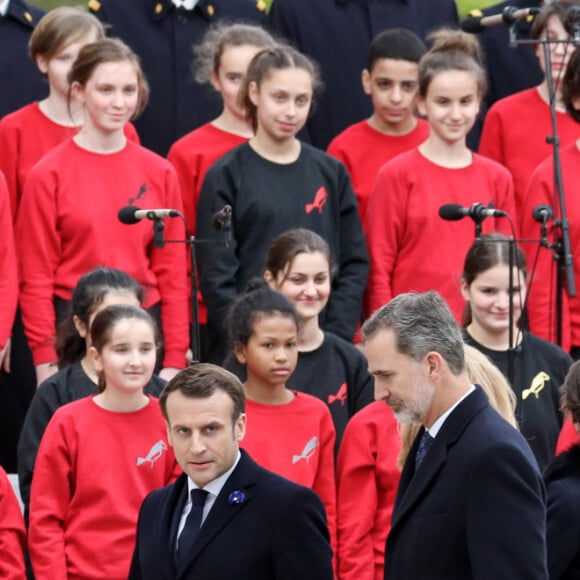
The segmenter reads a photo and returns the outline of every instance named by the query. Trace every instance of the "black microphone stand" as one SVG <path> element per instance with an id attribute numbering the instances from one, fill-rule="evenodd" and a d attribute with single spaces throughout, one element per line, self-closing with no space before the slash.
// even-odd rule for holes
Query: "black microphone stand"
<path id="1" fill-rule="evenodd" d="M 185 217 L 179 212 L 177 212 L 184 223 L 186 234 L 186 239 L 180 240 L 168 240 L 163 238 L 164 226 L 163 219 L 157 218 L 153 219 L 154 237 L 154 246 L 157 248 L 163 248 L 166 243 L 187 243 L 189 247 L 191 274 L 190 272 L 191 286 L 191 291 L 190 295 L 191 305 L 190 342 L 190 346 L 192 354 L 192 359 L 191 364 L 197 364 L 201 361 L 200 331 L 198 297 L 198 290 L 199 288 L 197 274 L 196 245 L 201 243 L 220 244 L 229 244 L 231 235 L 231 213 L 227 216 L 229 220 L 224 223 L 220 223 L 218 228 L 224 232 L 224 239 L 217 239 L 199 240 L 190 233 Z"/>
<path id="2" fill-rule="evenodd" d="M 547 39 L 537 40 L 511 40 L 515 45 L 532 44 L 542 44 L 545 64 L 545 74 L 547 83 L 551 118 L 552 134 L 545 139 L 552 147 L 554 174 L 554 193 L 558 196 L 560 211 L 560 219 L 554 221 L 554 227 L 559 227 L 560 235 L 551 247 L 554 251 L 554 257 L 558 263 L 557 274 L 556 307 L 556 337 L 558 344 L 562 346 L 563 320 L 563 305 L 564 277 L 566 281 L 568 295 L 573 298 L 576 294 L 568 219 L 567 215 L 560 154 L 560 142 L 557 129 L 556 92 L 552 77 L 552 67 L 550 49 L 550 44 L 571 44 L 571 40 L 564 41 Z M 580 39 L 580 23 L 576 23 L 578 30 L 573 34 Z"/>

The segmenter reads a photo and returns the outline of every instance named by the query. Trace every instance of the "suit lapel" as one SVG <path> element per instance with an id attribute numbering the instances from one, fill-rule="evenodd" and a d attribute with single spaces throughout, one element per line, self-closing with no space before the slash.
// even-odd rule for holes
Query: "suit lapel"
<path id="1" fill-rule="evenodd" d="M 164 505 L 159 523 L 158 548 L 163 555 L 160 559 L 164 567 L 164 571 L 169 578 L 177 578 L 177 570 L 175 562 L 175 553 L 176 537 L 180 519 L 182 514 L 186 499 L 187 493 L 187 474 L 182 474 L 174 483 Z"/>
<path id="2" fill-rule="evenodd" d="M 471 393 L 448 417 L 434 440 L 428 453 L 415 474 L 415 457 L 421 436 L 424 431 L 423 427 L 419 432 L 411 448 L 403 469 L 392 519 L 392 530 L 395 530 L 398 525 L 423 497 L 434 480 L 447 461 L 448 450 L 456 441 L 476 414 L 489 404 L 486 396 L 478 386 L 475 392 Z"/>
<path id="3" fill-rule="evenodd" d="M 188 562 L 179 573 L 183 572 L 189 568 L 202 551 L 228 523 L 240 513 L 252 500 L 253 487 L 257 481 L 260 467 L 242 450 L 242 456 L 239 462 L 217 497 L 206 519 L 203 523 L 198 537 L 191 551 Z M 230 494 L 235 491 L 242 491 L 244 495 L 244 501 L 239 503 L 229 503 Z"/>

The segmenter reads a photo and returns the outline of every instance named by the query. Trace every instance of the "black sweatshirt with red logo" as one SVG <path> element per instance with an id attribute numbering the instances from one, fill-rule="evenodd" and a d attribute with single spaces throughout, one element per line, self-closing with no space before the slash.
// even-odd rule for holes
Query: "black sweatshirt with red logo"
<path id="1" fill-rule="evenodd" d="M 368 274 L 368 256 L 353 189 L 346 169 L 340 162 L 312 146 L 302 143 L 301 152 L 297 160 L 289 164 L 274 163 L 260 156 L 247 144 L 240 145 L 216 162 L 206 174 L 197 208 L 197 240 L 213 240 L 217 243 L 199 243 L 197 250 L 201 289 L 208 308 L 208 323 L 212 343 L 210 349 L 212 362 L 222 362 L 226 351 L 227 339 L 225 320 L 229 306 L 251 278 L 261 274 L 269 246 L 275 237 L 287 230 L 299 227 L 311 229 L 328 241 L 336 268 L 330 300 L 320 319 L 322 327 L 350 341 L 354 335 L 361 316 L 362 298 Z M 216 230 L 213 216 L 226 205 L 232 206 L 231 240 L 227 246 L 219 242 L 228 234 Z"/>

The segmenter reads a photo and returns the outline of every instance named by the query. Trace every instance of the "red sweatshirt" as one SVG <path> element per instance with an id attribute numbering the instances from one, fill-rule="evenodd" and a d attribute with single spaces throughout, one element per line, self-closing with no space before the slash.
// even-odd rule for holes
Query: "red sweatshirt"
<path id="1" fill-rule="evenodd" d="M 49 423 L 41 442 L 34 470 L 31 492 L 29 538 L 30 555 L 35 577 L 39 580 L 79 580 L 94 579 L 119 580 L 127 578 L 136 537 L 136 526 L 141 503 L 149 492 L 172 482 L 181 471 L 167 442 L 166 427 L 157 399 L 151 397 L 148 405 L 138 411 L 126 413 L 108 411 L 98 406 L 90 396 L 59 408 Z"/>
<path id="2" fill-rule="evenodd" d="M 367 206 L 372 193 L 379 170 L 388 161 L 400 154 L 415 148 L 428 138 L 429 132 L 429 124 L 425 121 L 419 118 L 416 127 L 408 134 L 397 136 L 384 134 L 370 126 L 367 120 L 352 125 L 335 137 L 328 147 L 327 152 L 341 161 L 348 169 L 357 199 L 361 221 L 364 226 Z"/>
<path id="3" fill-rule="evenodd" d="M 333 551 L 336 556 L 336 491 L 334 467 L 334 453 L 335 431 L 330 413 L 326 405 L 318 399 L 305 393 L 293 391 L 296 397 L 289 403 L 282 405 L 267 405 L 246 400 L 247 430 L 241 445 L 261 466 L 317 492 L 325 507 Z"/>
<path id="4" fill-rule="evenodd" d="M 0 232 L 2 232 L 0 236 L 0 302 L 1 306 L 0 311 L 0 350 L 3 349 L 12 332 L 12 327 L 18 299 L 18 280 L 16 254 L 12 222 L 12 217 L 8 192 L 3 174 L 0 171 Z"/>
<path id="5" fill-rule="evenodd" d="M 188 342 L 187 279 L 186 247 L 184 243 L 168 243 L 162 248 L 153 248 L 153 225 L 148 219 L 134 225 L 124 225 L 116 216 L 123 206 L 133 205 L 143 208 L 173 208 L 181 211 L 181 198 L 175 170 L 165 159 L 131 141 L 119 152 L 107 155 L 94 153 L 81 148 L 71 139 L 52 150 L 32 170 L 26 185 L 17 222 L 16 235 L 21 271 L 21 291 L 20 302 L 25 329 L 36 365 L 57 360 L 54 349 L 55 323 L 53 296 L 69 300 L 77 281 L 83 274 L 97 266 L 106 266 L 124 270 L 142 284 L 145 290 L 144 308 L 148 308 L 160 301 L 165 347 L 164 366 L 184 368 Z M 164 240 L 183 240 L 185 236 L 183 221 L 175 218 L 165 220 Z"/>
<path id="6" fill-rule="evenodd" d="M 497 101 L 490 109 L 486 116 L 479 146 L 479 153 L 504 165 L 512 173 L 517 213 L 521 213 L 528 182 L 532 173 L 539 163 L 551 154 L 552 146 L 546 142 L 546 137 L 552 134 L 550 107 L 541 97 L 536 87 L 517 93 Z M 565 112 L 557 112 L 558 135 L 562 147 L 580 138 L 580 126 Z"/>
<path id="7" fill-rule="evenodd" d="M 575 142 L 561 149 L 561 162 L 567 215 L 570 226 L 569 230 L 574 274 L 577 296 L 572 298 L 564 291 L 563 298 L 563 324 L 562 347 L 568 352 L 572 346 L 580 346 L 580 273 L 580 200 L 578 196 L 580 172 L 580 152 Z M 528 314 L 531 331 L 542 338 L 557 343 L 556 322 L 556 263 L 552 256 L 552 251 L 541 247 L 536 265 L 537 243 L 522 244 L 530 270 L 536 264 L 534 278 L 530 287 L 528 301 Z M 540 236 L 540 224 L 534 221 L 532 216 L 533 210 L 538 204 L 546 204 L 553 208 L 555 218 L 561 218 L 559 198 L 554 192 L 553 160 L 550 156 L 541 163 L 531 177 L 524 204 L 521 219 L 522 238 L 528 240 L 538 240 Z M 550 242 L 554 242 L 557 231 L 551 230 L 549 234 Z"/>
<path id="8" fill-rule="evenodd" d="M 170 150 L 167 157 L 174 167 L 179 179 L 183 203 L 183 209 L 190 233 L 195 236 L 196 228 L 196 208 L 204 178 L 207 171 L 215 161 L 237 146 L 247 141 L 249 139 L 218 129 L 209 122 L 176 141 Z M 200 293 L 198 297 L 199 319 L 200 324 L 207 324 L 207 310 Z"/>
<path id="9" fill-rule="evenodd" d="M 26 546 L 26 536 L 25 527 L 20 506 L 5 471 L 0 466 L 0 577 L 4 580 L 26 580 L 24 553 Z"/>
<path id="10" fill-rule="evenodd" d="M 13 217 L 15 219 L 26 180 L 32 168 L 47 152 L 75 135 L 78 129 L 73 127 L 60 125 L 49 119 L 40 109 L 38 103 L 34 102 L 0 119 L 0 171 L 4 172 L 9 188 Z M 125 135 L 133 141 L 139 143 L 139 138 L 133 125 L 129 122 L 125 128 Z"/>
<path id="11" fill-rule="evenodd" d="M 517 221 L 515 212 L 511 177 L 506 169 L 497 163 L 474 153 L 471 165 L 457 170 L 439 166 L 425 158 L 416 148 L 395 158 L 381 169 L 368 208 L 366 220 L 366 232 L 371 262 L 371 270 L 368 283 L 368 314 L 390 301 L 392 297 L 405 292 L 435 290 L 446 300 L 456 318 L 460 321 L 465 302 L 460 291 L 460 282 L 465 256 L 475 237 L 474 222 L 469 218 L 451 222 L 442 220 L 438 213 L 441 205 L 453 203 L 468 207 L 477 202 L 487 205 L 493 203 L 496 208 L 506 211 L 515 225 Z M 506 218 L 484 220 L 482 230 L 484 234 L 498 229 L 504 233 L 512 234 Z"/>
<path id="12" fill-rule="evenodd" d="M 398 424 L 392 412 L 384 402 L 376 402 L 367 406 L 354 415 L 347 425 L 339 452 L 337 466 L 337 480 L 338 496 L 337 503 L 339 575 L 342 580 L 384 580 L 384 560 L 386 540 L 391 524 L 391 518 L 400 476 L 397 460 L 401 449 L 401 442 Z"/>

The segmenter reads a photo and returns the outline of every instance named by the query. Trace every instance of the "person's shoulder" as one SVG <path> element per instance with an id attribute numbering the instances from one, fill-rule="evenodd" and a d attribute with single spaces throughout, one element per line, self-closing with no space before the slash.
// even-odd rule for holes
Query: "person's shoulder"
<path id="1" fill-rule="evenodd" d="M 88 396 L 74 401 L 69 402 L 57 408 L 54 413 L 50 423 L 59 424 L 77 423 L 82 422 L 86 415 L 91 413 L 96 408 L 96 404 L 92 401 L 92 396 Z"/>
<path id="2" fill-rule="evenodd" d="M 312 496 L 317 497 L 317 494 L 310 489 L 286 478 L 256 463 L 246 451 L 242 451 L 243 455 L 240 463 L 237 468 L 253 471 L 257 484 L 259 484 L 265 489 L 274 492 L 274 497 L 278 497 L 281 500 L 285 499 L 287 503 L 297 496 Z"/>
<path id="3" fill-rule="evenodd" d="M 358 361 L 367 365 L 366 359 L 362 352 L 350 342 L 331 332 L 325 331 L 323 344 L 325 347 L 330 348 L 338 353 L 338 354 L 346 356 L 351 359 Z"/>
<path id="4" fill-rule="evenodd" d="M 363 120 L 349 126 L 337 135 L 330 143 L 328 147 L 329 152 L 335 149 L 339 149 L 344 146 L 350 147 L 355 139 L 367 136 L 371 129 L 367 121 L 368 120 Z"/>
<path id="5" fill-rule="evenodd" d="M 181 473 L 176 480 L 162 487 L 154 489 L 148 493 L 143 501 L 142 507 L 142 511 L 149 509 L 156 509 L 166 501 L 174 493 L 179 493 L 179 490 L 185 485 L 187 485 L 187 476 L 185 473 Z"/>
<path id="6" fill-rule="evenodd" d="M 305 142 L 301 141 L 301 153 L 299 159 L 310 159 L 320 164 L 324 164 L 337 167 L 338 166 L 344 167 L 343 164 L 334 157 L 330 155 L 325 151 Z"/>
<path id="7" fill-rule="evenodd" d="M 580 479 L 580 445 L 574 445 L 570 449 L 555 457 L 548 466 L 545 471 L 544 478 L 546 482 L 551 482 L 570 477 L 574 477 Z"/>
<path id="8" fill-rule="evenodd" d="M 486 172 L 508 181 L 512 180 L 511 174 L 507 168 L 499 162 L 478 153 L 473 152 L 473 159 L 471 167 L 474 169 L 482 169 Z"/>
<path id="9" fill-rule="evenodd" d="M 310 413 L 315 413 L 321 415 L 325 415 L 329 413 L 328 406 L 323 401 L 316 397 L 307 393 L 294 391 L 295 395 L 294 404 L 295 409 L 301 413 L 307 412 Z"/>
<path id="10" fill-rule="evenodd" d="M 234 18 L 248 18 L 260 21 L 264 18 L 266 14 L 267 4 L 265 0 L 214 0 L 214 3 L 220 11 L 220 17 L 229 19 Z"/>
<path id="11" fill-rule="evenodd" d="M 526 331 L 524 334 L 524 348 L 529 348 L 536 353 L 541 353 L 550 357 L 556 358 L 566 362 L 571 365 L 573 361 L 569 354 L 564 351 L 560 346 L 546 340 Z"/>
<path id="12" fill-rule="evenodd" d="M 11 0 L 8 4 L 7 16 L 9 16 L 27 28 L 33 29 L 46 12 L 42 9 L 30 3 L 23 0 Z"/>
<path id="13" fill-rule="evenodd" d="M 392 411 L 384 401 L 375 401 L 370 403 L 355 413 L 348 422 L 346 427 L 346 431 L 356 430 L 361 428 L 361 426 L 375 424 L 382 425 L 387 421 L 391 421 Z"/>
<path id="14" fill-rule="evenodd" d="M 39 113 L 38 102 L 32 102 L 6 115 L 0 119 L 0 130 L 6 131 L 16 129 L 22 127 L 23 123 L 33 120 L 38 118 Z"/>
<path id="15" fill-rule="evenodd" d="M 207 123 L 200 126 L 186 134 L 174 142 L 169 151 L 169 157 L 173 154 L 186 154 L 192 149 L 197 149 L 203 146 L 205 140 L 212 137 L 217 130 L 211 123 Z"/>
<path id="16" fill-rule="evenodd" d="M 70 157 L 82 154 L 82 150 L 75 144 L 73 139 L 71 138 L 57 145 L 45 154 L 32 168 L 29 175 L 29 181 L 32 176 L 46 172 L 57 170 L 61 167 L 63 162 L 67 162 L 69 166 Z"/>
<path id="17" fill-rule="evenodd" d="M 208 170 L 207 174 L 214 173 L 230 169 L 239 169 L 247 163 L 260 157 L 254 152 L 249 143 L 245 142 L 235 147 L 226 153 L 215 162 Z"/>
<path id="18" fill-rule="evenodd" d="M 539 96 L 535 87 L 526 89 L 500 99 L 493 104 L 489 110 L 488 115 L 495 116 L 493 115 L 502 116 L 513 113 L 512 112 L 516 109 L 534 104 L 538 101 Z"/>

